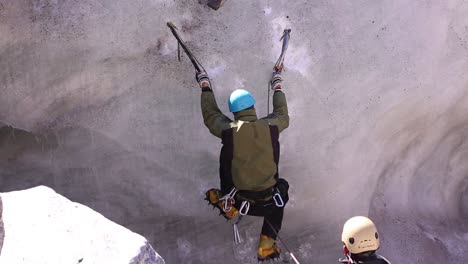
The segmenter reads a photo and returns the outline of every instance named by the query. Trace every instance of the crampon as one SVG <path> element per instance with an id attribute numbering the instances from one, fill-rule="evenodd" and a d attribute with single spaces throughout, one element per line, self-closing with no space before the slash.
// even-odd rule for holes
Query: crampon
<path id="1" fill-rule="evenodd" d="M 258 262 L 261 263 L 273 263 L 280 260 L 280 253 L 278 252 L 274 252 L 276 253 L 273 253 L 265 258 L 262 258 L 258 257 Z"/>
<path id="2" fill-rule="evenodd" d="M 234 202 L 229 200 L 226 201 L 221 199 L 221 193 L 219 189 L 210 189 L 204 194 L 206 195 L 205 200 L 209 202 L 207 203 L 216 208 L 220 211 L 219 215 L 222 215 L 226 220 L 230 220 L 237 216 L 238 215 L 238 211 L 234 206 Z"/>
<path id="3" fill-rule="evenodd" d="M 273 239 L 265 235 L 261 235 L 257 253 L 258 253 L 258 261 L 261 262 L 272 260 L 274 260 L 280 257 L 281 250 L 280 248 Z"/>

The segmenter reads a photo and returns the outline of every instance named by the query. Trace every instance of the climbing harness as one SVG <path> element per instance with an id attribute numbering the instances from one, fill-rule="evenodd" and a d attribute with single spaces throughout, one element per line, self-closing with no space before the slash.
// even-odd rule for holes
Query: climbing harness
<path id="1" fill-rule="evenodd" d="M 243 242 L 240 234 L 238 226 L 243 217 L 249 213 L 251 203 L 245 199 L 241 204 L 239 211 L 239 215 L 237 219 L 233 224 L 233 230 L 234 240 L 235 244 L 240 244 Z M 235 197 L 238 191 L 234 186 L 230 192 L 221 198 L 220 199 L 223 203 L 223 208 L 222 208 L 224 212 L 229 212 L 233 207 L 235 203 Z M 282 197 L 280 192 L 279 192 L 278 188 L 275 188 L 275 192 L 272 197 L 274 202 L 277 207 L 284 207 L 285 204 Z M 271 223 L 270 226 L 271 228 Z"/>
<path id="2" fill-rule="evenodd" d="M 276 206 L 281 208 L 282 207 L 285 205 L 281 195 L 277 189 L 277 192 L 273 195 L 273 199 L 275 203 Z"/>
<path id="3" fill-rule="evenodd" d="M 243 242 L 239 231 L 239 224 L 243 217 L 249 213 L 251 203 L 245 199 L 241 204 L 239 211 L 239 215 L 237 219 L 233 224 L 233 230 L 234 240 L 235 244 L 240 244 Z M 235 203 L 235 195 L 239 192 L 234 186 L 229 193 L 221 198 L 219 199 L 223 201 L 223 209 L 226 213 L 231 210 Z M 275 188 L 274 194 L 271 196 L 274 202 L 277 207 L 284 207 L 285 203 L 278 188 Z M 273 226 L 267 221 L 267 222 L 274 231 Z M 294 260 L 295 259 L 294 255 L 290 254 Z M 297 260 L 296 263 L 300 263 Z"/>
<path id="4" fill-rule="evenodd" d="M 341 258 L 339 259 L 339 263 L 350 264 L 354 264 L 358 263 L 351 257 L 351 253 L 350 252 L 346 246 L 343 246 L 343 252 L 345 256 L 345 258 Z M 378 254 L 376 254 L 377 257 L 382 260 L 389 264 L 391 264 L 391 262 L 384 257 Z"/>
<path id="5" fill-rule="evenodd" d="M 280 55 L 276 63 L 273 68 L 274 70 L 273 74 L 280 73 L 281 73 L 284 68 L 284 62 L 286 51 L 287 51 L 290 38 L 290 35 L 291 29 L 285 29 L 281 38 L 280 41 L 283 41 L 282 46 L 282 50 Z M 268 89 L 267 110 L 267 116 L 269 113 L 269 105 L 270 97 L 271 83 L 269 80 L 268 85 Z"/>
<path id="6" fill-rule="evenodd" d="M 250 208 L 250 202 L 246 201 L 243 201 L 240 208 L 239 213 L 239 214 L 243 216 L 247 215 L 248 212 Z"/>
<path id="7" fill-rule="evenodd" d="M 235 197 L 238 192 L 238 190 L 234 187 L 233 187 L 230 192 L 221 198 L 219 200 L 223 202 L 223 211 L 226 212 L 232 211 L 231 210 L 235 203 Z M 277 207 L 284 207 L 285 203 L 278 188 L 275 188 L 275 190 L 272 196 L 271 196 L 274 202 Z M 243 201 L 242 201 L 241 205 L 239 209 L 239 214 L 243 216 L 247 215 L 249 211 L 251 203 L 247 199 Z"/>
<path id="8" fill-rule="evenodd" d="M 234 186 L 229 193 L 220 199 L 221 200 L 222 198 L 223 202 L 223 209 L 226 212 L 231 210 L 235 203 L 235 199 L 234 198 L 237 192 L 237 190 Z M 241 213 L 243 208 L 244 204 L 243 202 L 242 205 L 239 211 L 239 216 L 236 221 L 233 225 L 234 240 L 235 244 L 240 244 L 243 242 L 241 237 L 240 234 L 238 226 L 242 218 L 245 214 Z M 247 207 L 247 211 L 248 213 L 248 209 Z"/>
<path id="9" fill-rule="evenodd" d="M 355 263 L 353 259 L 351 258 L 351 254 L 346 246 L 343 246 L 343 252 L 346 258 L 343 258 L 339 259 L 339 262 L 342 263 L 353 264 Z"/>
<path id="10" fill-rule="evenodd" d="M 241 214 L 233 225 L 234 239 L 235 244 L 241 244 L 243 242 L 240 235 L 238 226 L 243 217 Z"/>
<path id="11" fill-rule="evenodd" d="M 230 212 L 235 203 L 235 199 L 234 198 L 237 192 L 236 188 L 234 187 L 233 187 L 230 192 L 218 200 L 223 201 L 223 211 L 225 212 Z"/>

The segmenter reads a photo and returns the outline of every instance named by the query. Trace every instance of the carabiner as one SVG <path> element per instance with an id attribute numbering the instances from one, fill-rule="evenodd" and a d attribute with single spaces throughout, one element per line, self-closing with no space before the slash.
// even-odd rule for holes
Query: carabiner
<path id="1" fill-rule="evenodd" d="M 278 193 L 276 193 L 273 195 L 273 199 L 275 203 L 276 206 L 278 207 L 282 207 L 284 206 L 284 202 L 280 194 L 281 193 L 276 192 Z"/>
<path id="2" fill-rule="evenodd" d="M 223 210 L 224 212 L 228 212 L 231 211 L 232 208 L 235 203 L 234 197 L 237 192 L 236 188 L 232 188 L 232 191 L 218 200 L 223 201 Z"/>
<path id="3" fill-rule="evenodd" d="M 250 208 L 250 203 L 247 201 L 243 201 L 240 208 L 239 213 L 239 214 L 243 216 L 247 214 Z"/>
<path id="4" fill-rule="evenodd" d="M 233 224 L 234 240 L 235 244 L 240 244 L 242 243 L 242 239 L 240 235 L 237 223 L 236 223 L 234 224 Z"/>
<path id="5" fill-rule="evenodd" d="M 225 212 L 227 212 L 231 211 L 232 208 L 235 202 L 236 201 L 232 198 L 226 198 L 228 199 L 224 199 L 223 204 L 223 211 Z"/>

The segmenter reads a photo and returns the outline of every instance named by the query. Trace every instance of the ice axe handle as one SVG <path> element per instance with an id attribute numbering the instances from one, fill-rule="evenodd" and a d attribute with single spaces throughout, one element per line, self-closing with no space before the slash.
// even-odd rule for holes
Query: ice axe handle
<path id="1" fill-rule="evenodd" d="M 198 73 L 204 71 L 204 69 L 203 67 L 198 61 L 188 48 L 178 33 L 177 28 L 172 22 L 167 22 L 167 25 L 170 29 L 175 38 L 177 39 L 178 43 L 179 46 L 182 47 L 186 54 L 188 56 L 192 63 L 195 69 Z"/>
<path id="2" fill-rule="evenodd" d="M 281 73 L 284 68 L 284 65 L 282 64 L 278 66 L 275 66 L 274 69 L 275 73 Z"/>
<path id="3" fill-rule="evenodd" d="M 280 73 L 283 71 L 284 65 L 284 59 L 286 52 L 287 51 L 289 42 L 291 29 L 285 29 L 281 38 L 280 41 L 282 41 L 282 48 L 280 56 L 277 61 L 274 67 L 274 69 L 276 73 Z"/>

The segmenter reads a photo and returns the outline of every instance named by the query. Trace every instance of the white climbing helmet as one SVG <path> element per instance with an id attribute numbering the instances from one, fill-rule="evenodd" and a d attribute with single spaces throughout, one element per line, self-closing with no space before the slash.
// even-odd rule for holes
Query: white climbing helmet
<path id="1" fill-rule="evenodd" d="M 362 216 L 356 216 L 351 218 L 344 224 L 343 228 L 342 237 L 342 241 L 348 249 L 350 253 L 354 254 L 358 254 L 364 252 L 377 250 L 380 246 L 379 234 L 375 225 L 369 218 Z"/>

